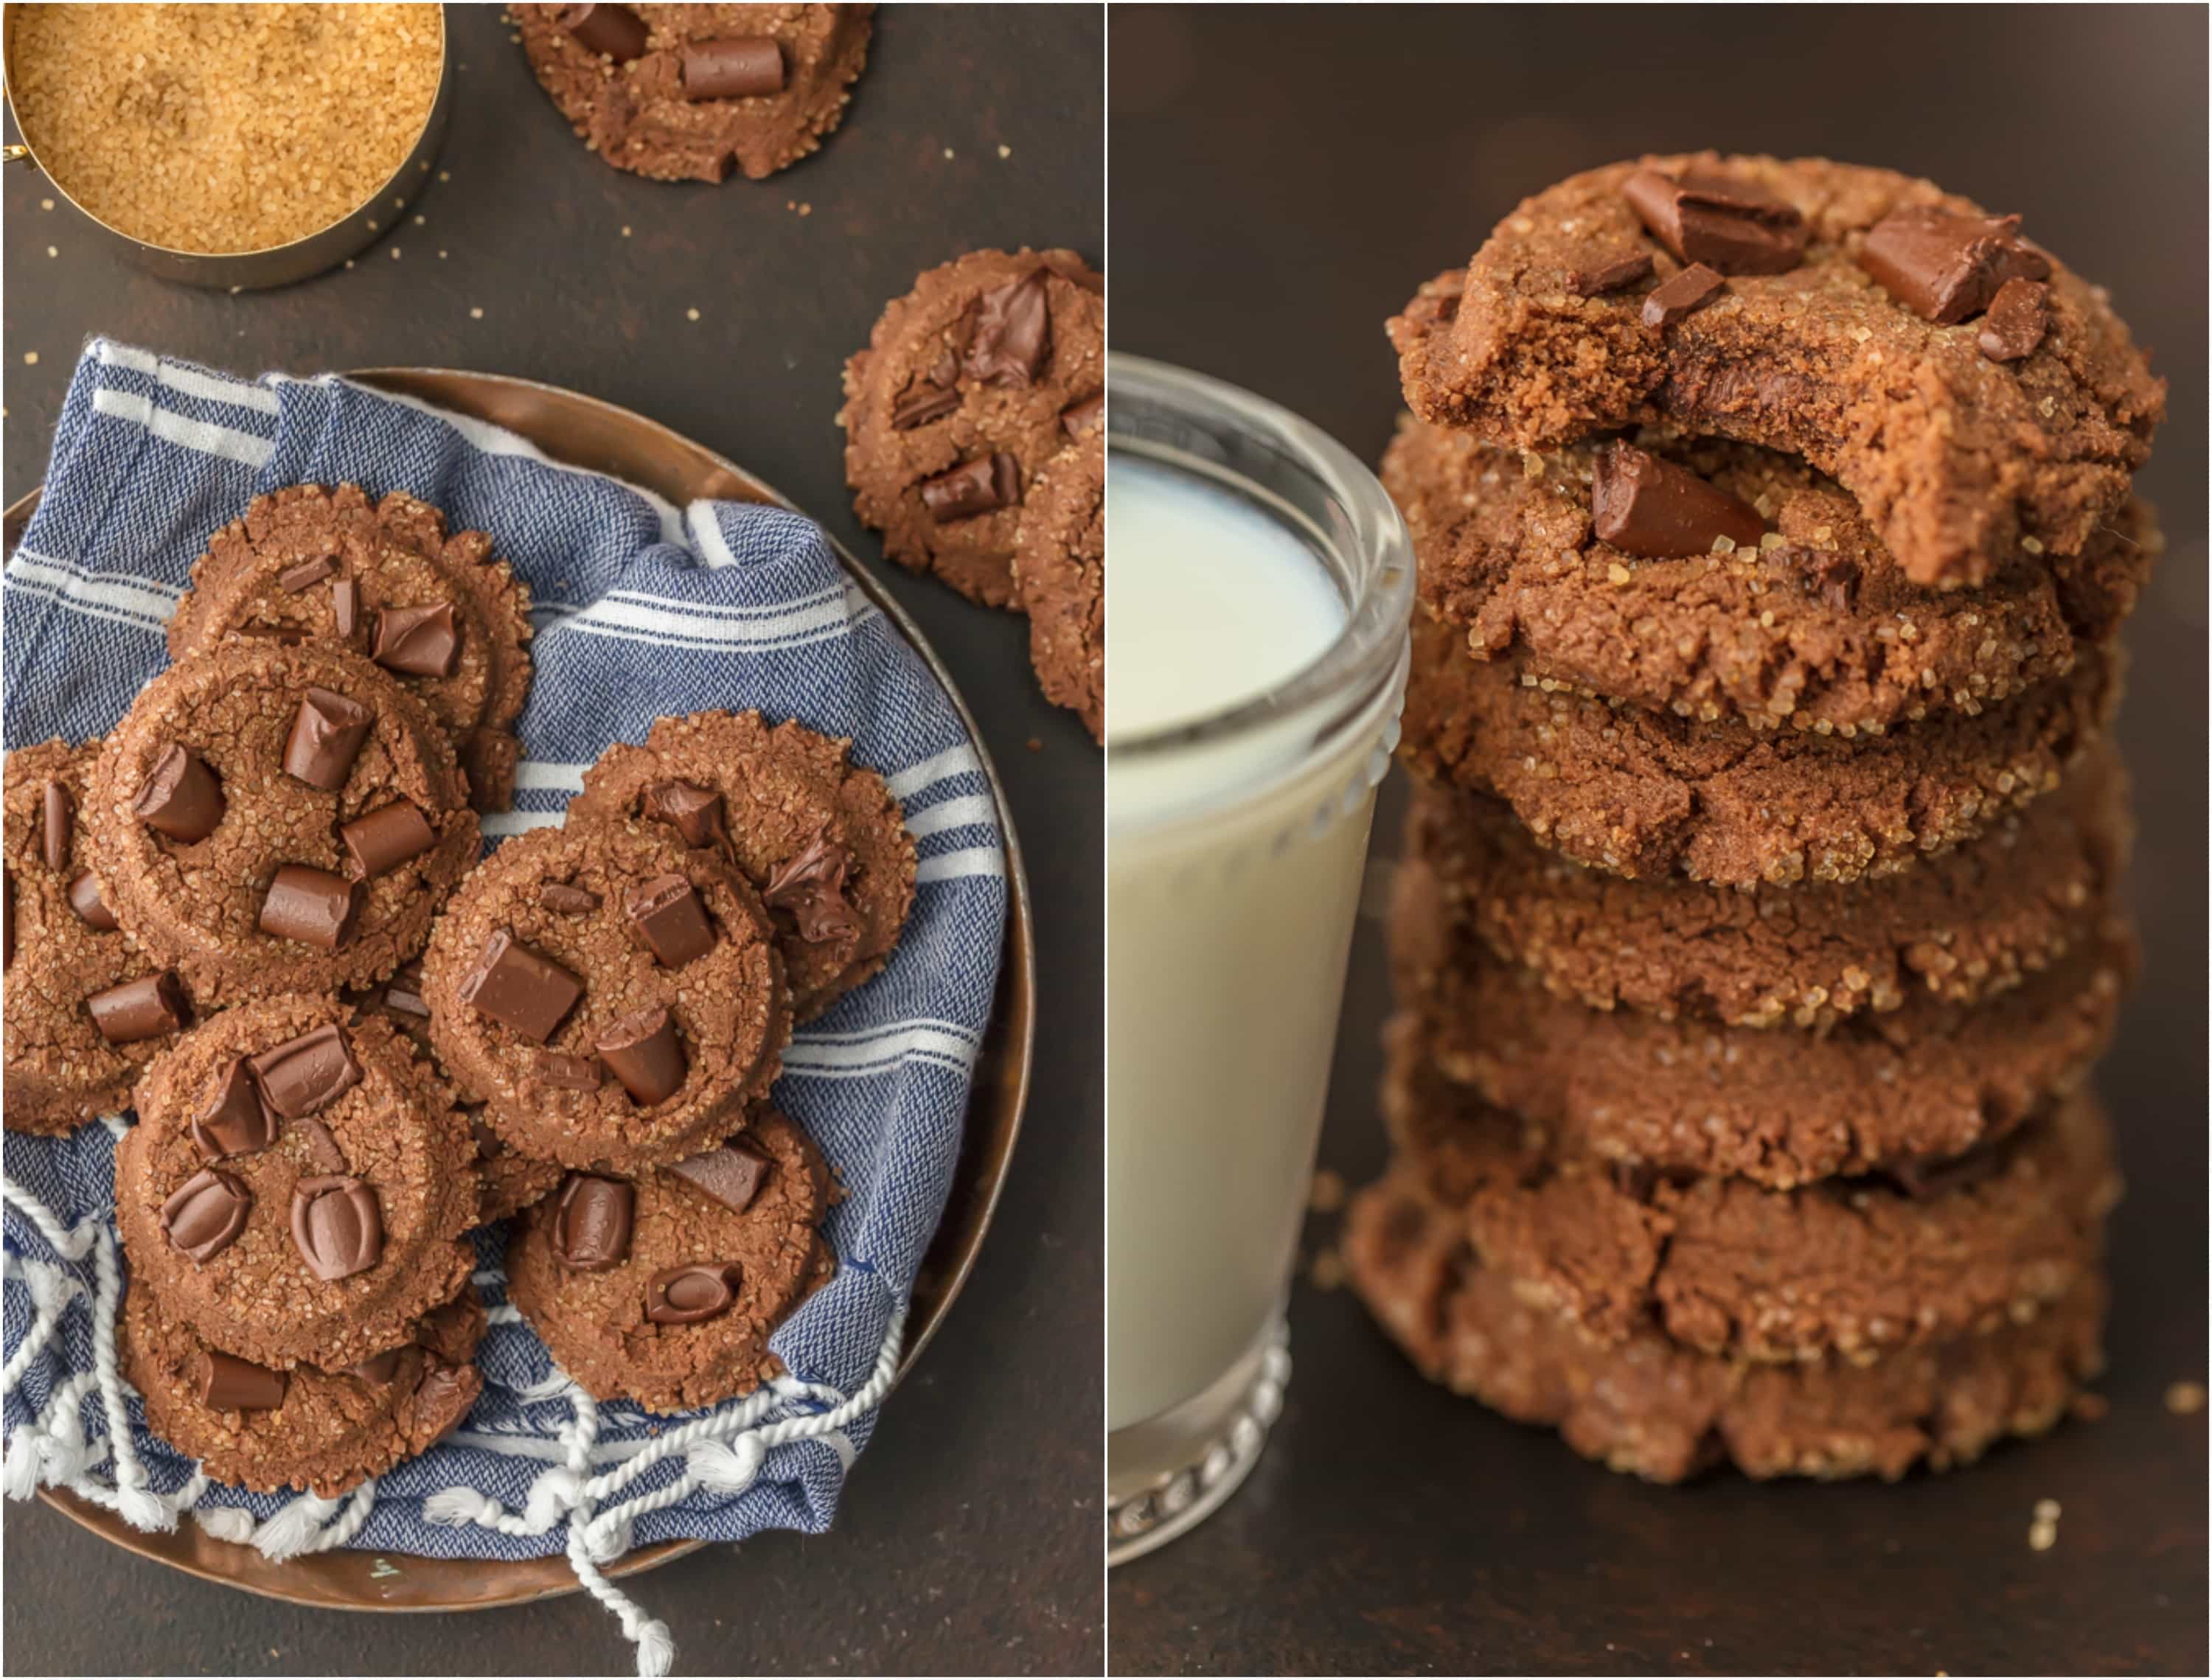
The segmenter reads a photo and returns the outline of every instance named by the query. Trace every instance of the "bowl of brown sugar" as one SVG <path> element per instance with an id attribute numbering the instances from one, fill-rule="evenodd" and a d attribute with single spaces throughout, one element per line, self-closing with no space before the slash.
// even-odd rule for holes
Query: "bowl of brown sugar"
<path id="1" fill-rule="evenodd" d="M 130 259 L 170 279 L 234 290 L 282 286 L 337 264 L 390 230 L 428 173 L 446 124 L 452 79 L 442 6 L 420 3 L 7 5 L 4 15 L 7 94 L 29 160 Z"/>

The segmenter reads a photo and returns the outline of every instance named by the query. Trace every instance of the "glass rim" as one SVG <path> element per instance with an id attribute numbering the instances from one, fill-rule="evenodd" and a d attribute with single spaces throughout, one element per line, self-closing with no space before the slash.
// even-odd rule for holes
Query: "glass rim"
<path id="1" fill-rule="evenodd" d="M 1399 511 L 1371 470 L 1327 432 L 1289 409 L 1227 381 L 1163 361 L 1119 351 L 1108 355 L 1108 451 L 1124 447 L 1146 459 L 1231 487 L 1291 521 L 1326 553 L 1335 554 L 1341 543 L 1274 494 L 1237 472 L 1133 432 L 1115 434 L 1116 400 L 1144 391 L 1149 400 L 1181 398 L 1194 412 L 1212 409 L 1269 438 L 1306 468 L 1352 515 L 1355 536 L 1370 563 L 1350 580 L 1355 591 L 1344 628 L 1323 652 L 1276 687 L 1223 709 L 1117 739 L 1110 730 L 1110 676 L 1106 755 L 1131 761 L 1157 761 L 1179 751 L 1236 738 L 1346 699 L 1363 703 L 1394 677 L 1404 657 L 1415 571 L 1411 537 Z M 1111 475 L 1109 464 L 1108 516 L 1109 555 Z"/>

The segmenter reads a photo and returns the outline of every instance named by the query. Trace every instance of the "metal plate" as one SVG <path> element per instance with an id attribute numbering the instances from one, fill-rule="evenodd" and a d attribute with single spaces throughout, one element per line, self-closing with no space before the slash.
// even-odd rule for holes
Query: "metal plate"
<path id="1" fill-rule="evenodd" d="M 1034 944 L 1026 874 L 1009 804 L 974 718 L 939 658 L 890 593 L 833 537 L 839 560 L 861 591 L 922 659 L 953 701 L 982 761 L 996 804 L 1008 864 L 1009 913 L 997 998 L 978 1065 L 948 1204 L 915 1284 L 899 1377 L 910 1370 L 966 1281 L 997 1203 L 1023 1115 L 1033 1051 Z M 149 1534 L 62 1489 L 41 1489 L 41 1499 L 126 1550 L 210 1580 L 315 1608 L 434 1612 L 518 1604 L 578 1590 L 565 1556 L 514 1562 L 429 1559 L 341 1550 L 274 1564 L 252 1547 L 214 1538 L 187 1518 L 173 1534 Z M 582 395 L 519 379 L 439 369 L 377 368 L 348 375 L 363 384 L 507 428 L 561 462 L 623 477 L 681 506 L 699 497 L 793 505 L 743 468 L 641 415 Z M 703 1541 L 672 1541 L 636 1550 L 605 1571 L 612 1578 L 633 1575 L 700 1548 Z M 4 511 L 4 549 L 12 555 L 39 498 L 36 490 Z"/>

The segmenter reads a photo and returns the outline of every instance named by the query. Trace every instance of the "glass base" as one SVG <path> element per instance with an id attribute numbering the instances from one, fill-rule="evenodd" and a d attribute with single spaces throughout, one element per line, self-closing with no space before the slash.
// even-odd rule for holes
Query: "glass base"
<path id="1" fill-rule="evenodd" d="M 1226 1501 L 1257 1464 L 1269 1428 L 1279 1414 L 1291 1371 L 1287 1325 L 1279 1311 L 1250 1350 L 1207 1390 L 1164 1414 L 1109 1434 L 1107 1557 L 1109 1567 L 1139 1557 L 1186 1532 Z"/>

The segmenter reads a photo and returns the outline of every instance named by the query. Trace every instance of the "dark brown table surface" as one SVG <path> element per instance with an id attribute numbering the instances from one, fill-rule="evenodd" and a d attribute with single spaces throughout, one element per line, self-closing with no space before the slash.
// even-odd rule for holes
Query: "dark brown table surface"
<path id="1" fill-rule="evenodd" d="M 40 481 L 64 387 L 82 337 L 94 332 L 243 373 L 412 363 L 516 374 L 588 392 L 653 416 L 753 469 L 872 563 L 880 549 L 851 517 L 835 415 L 841 363 L 919 270 L 979 246 L 1067 245 L 1102 258 L 1100 13 L 1088 7 L 889 8 L 844 125 L 817 156 L 764 183 L 664 185 L 613 172 L 583 150 L 536 86 L 492 5 L 455 7 L 459 90 L 440 168 L 396 239 L 342 270 L 283 292 L 232 297 L 166 285 L 93 251 L 82 225 L 28 167 L 5 170 L 5 496 L 11 501 Z M 1101 1137 L 1099 758 L 1079 724 L 1036 695 L 1021 620 L 981 610 L 893 567 L 877 567 L 957 676 L 1008 785 L 1036 896 L 1040 1010 L 1030 1115 L 991 1235 L 962 1300 L 885 1414 L 828 1536 L 767 1535 L 741 1549 L 713 1548 L 634 1580 L 629 1590 L 675 1633 L 679 1672 L 1097 1672 L 1102 1634 L 1098 1554 Z M 219 1588 L 118 1552 L 43 1506 L 5 1512 L 5 1665 L 15 1673 L 576 1673 L 628 1671 L 633 1657 L 611 1616 L 580 1594 L 511 1611 L 374 1618 L 299 1610 Z"/>
<path id="2" fill-rule="evenodd" d="M 2106 285 L 2172 384 L 2172 413 L 2142 487 L 2162 507 L 2172 546 L 2130 634 L 2136 659 L 2122 737 L 2136 775 L 2142 832 L 2133 881 L 2148 959 L 2100 1085 L 2121 1119 L 2130 1193 L 2113 1225 L 2108 1417 L 1998 1453 L 1967 1472 L 1881 1485 L 1753 1484 L 1729 1476 L 1672 1490 L 1617 1477 L 1419 1380 L 1344 1291 L 1296 1290 L 1289 1405 L 1251 1482 L 1204 1527 L 1110 1578 L 1110 1668 L 1124 1673 L 2204 1673 L 2206 1420 L 2165 1410 L 2168 1383 L 2206 1378 L 2205 14 L 2193 8 L 1671 8 L 1323 9 L 1111 14 L 1109 130 L 1115 345 L 1217 373 L 1290 404 L 1372 459 L 1399 404 L 1382 322 L 1423 277 L 1465 258 L 1519 197 L 1571 171 L 1644 150 L 1714 147 L 1846 157 L 1914 170 L 2025 220 L 2027 231 Z M 1371 921 L 1357 944 L 1322 1161 L 1358 1184 L 1382 1161 L 1373 1095 L 1387 984 Z M 2033 1507 L 2048 1496 L 2063 1506 L 2057 1546 L 2039 1555 L 2027 1543 Z M 1314 1218 L 1309 1249 L 1328 1244 L 1333 1221 Z"/>

